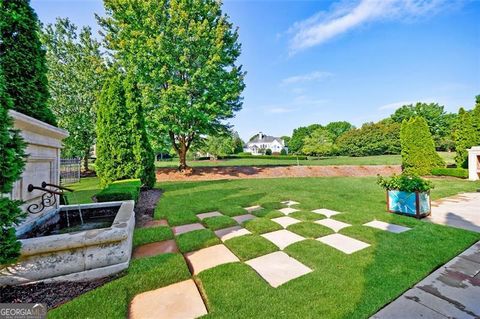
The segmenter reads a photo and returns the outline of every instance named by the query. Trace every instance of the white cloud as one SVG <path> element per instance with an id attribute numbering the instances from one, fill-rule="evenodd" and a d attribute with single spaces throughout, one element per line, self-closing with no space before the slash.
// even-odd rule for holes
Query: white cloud
<path id="1" fill-rule="evenodd" d="M 293 112 L 294 110 L 293 108 L 281 107 L 274 107 L 267 110 L 268 113 L 278 114 L 287 113 Z"/>
<path id="2" fill-rule="evenodd" d="M 378 110 L 395 110 L 405 105 L 415 104 L 419 102 L 428 103 L 434 103 L 436 99 L 432 98 L 422 98 L 424 99 L 413 100 L 409 100 L 396 102 L 383 105 L 379 107 L 378 106 Z"/>
<path id="3" fill-rule="evenodd" d="M 317 81 L 325 79 L 330 77 L 334 75 L 333 74 L 329 72 L 319 71 L 315 71 L 310 73 L 301 75 L 297 75 L 285 78 L 281 82 L 282 85 L 296 84 L 296 83 L 313 81 Z"/>
<path id="4" fill-rule="evenodd" d="M 288 30 L 293 36 L 290 42 L 290 52 L 293 54 L 297 52 L 323 43 L 333 38 L 349 31 L 355 28 L 370 22 L 382 20 L 402 20 L 415 18 L 427 15 L 432 15 L 457 5 L 461 2 L 458 0 L 361 0 L 355 3 L 350 1 L 341 3 L 334 6 L 327 12 L 320 12 L 305 20 L 296 23 Z"/>

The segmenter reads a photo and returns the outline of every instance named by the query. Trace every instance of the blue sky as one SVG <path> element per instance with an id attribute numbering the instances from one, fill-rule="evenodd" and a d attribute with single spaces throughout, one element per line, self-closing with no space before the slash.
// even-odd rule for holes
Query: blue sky
<path id="1" fill-rule="evenodd" d="M 224 10 L 239 29 L 242 52 L 240 61 L 247 73 L 243 108 L 231 122 L 245 140 L 258 131 L 277 136 L 291 134 L 294 128 L 315 123 L 326 124 L 331 121 L 346 120 L 358 126 L 367 121 L 375 121 L 386 117 L 402 104 L 420 101 L 442 103 L 448 111 L 456 112 L 460 106 L 472 108 L 475 95 L 480 94 L 480 1 L 428 0 L 361 0 L 321 1 L 236 1 L 224 2 Z M 95 0 L 33 0 L 32 5 L 43 23 L 53 22 L 57 16 L 68 17 L 78 25 L 89 25 L 98 30 L 93 13 L 103 14 L 103 2 Z"/>

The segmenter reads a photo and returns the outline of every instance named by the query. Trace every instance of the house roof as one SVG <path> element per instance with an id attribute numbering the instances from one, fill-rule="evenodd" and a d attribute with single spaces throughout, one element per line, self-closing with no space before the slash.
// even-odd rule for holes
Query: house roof
<path id="1" fill-rule="evenodd" d="M 282 144 L 282 139 L 278 137 L 269 136 L 267 135 L 263 135 L 261 139 L 258 135 L 256 137 L 247 143 L 247 145 L 253 143 L 271 143 L 276 140 L 277 141 L 281 144 Z"/>

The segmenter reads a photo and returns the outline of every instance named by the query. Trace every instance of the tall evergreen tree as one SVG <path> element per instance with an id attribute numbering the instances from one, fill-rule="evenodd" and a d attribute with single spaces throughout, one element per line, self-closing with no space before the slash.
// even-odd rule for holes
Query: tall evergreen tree
<path id="1" fill-rule="evenodd" d="M 471 148 L 480 142 L 477 138 L 478 138 L 478 134 L 476 131 L 474 124 L 474 117 L 475 112 L 471 113 L 460 107 L 459 111 L 458 118 L 456 126 L 454 133 L 456 152 L 455 160 L 458 167 L 468 168 L 468 153 L 467 149 Z"/>
<path id="2" fill-rule="evenodd" d="M 18 111 L 50 124 L 56 125 L 55 116 L 48 107 L 49 96 L 45 52 L 42 47 L 39 37 L 40 28 L 37 17 L 30 5 L 28 0 L 0 0 L 0 62 L 4 72 L 6 89 L 13 102 L 13 108 Z"/>
<path id="3" fill-rule="evenodd" d="M 0 252 L 0 265 L 5 265 L 15 261 L 19 254 L 20 248 L 20 244 L 16 238 L 14 226 L 20 221 L 24 214 L 19 208 L 20 202 L 8 199 L 4 194 L 8 194 L 12 190 L 13 184 L 20 176 L 23 170 L 25 164 L 24 160 L 25 156 L 24 150 L 25 144 L 20 136 L 18 131 L 12 128 L 13 124 L 12 118 L 8 114 L 8 110 L 13 107 L 12 101 L 6 92 L 4 78 L 0 67 L 0 243 L 1 247 Z"/>
<path id="4" fill-rule="evenodd" d="M 155 181 L 154 155 L 148 142 L 141 104 L 140 94 L 136 84 L 131 78 L 112 74 L 103 86 L 97 112 L 97 154 L 96 169 L 103 186 L 116 180 L 131 178 L 140 178 L 145 186 L 152 187 Z"/>
<path id="5" fill-rule="evenodd" d="M 241 93 L 244 88 L 244 72 L 236 63 L 241 47 L 238 41 L 238 34 L 229 21 L 229 17 L 222 12 L 221 1 L 215 0 L 151 0 L 137 1 L 105 0 L 107 17 L 99 19 L 106 32 L 106 41 L 115 58 L 128 70 L 135 70 L 142 82 L 146 99 L 150 108 L 149 122 L 167 134 L 180 159 L 180 169 L 187 167 L 186 156 L 192 144 L 203 135 L 214 135 L 226 129 L 225 121 L 233 117 L 236 111 L 241 109 Z"/>
<path id="6" fill-rule="evenodd" d="M 430 174 L 433 168 L 442 167 L 446 164 L 436 151 L 435 148 L 435 144 L 427 123 L 423 117 L 414 117 L 403 121 L 402 124 L 400 134 L 401 145 L 402 165 L 405 172 L 410 173 L 415 173 L 421 175 L 425 175 Z"/>

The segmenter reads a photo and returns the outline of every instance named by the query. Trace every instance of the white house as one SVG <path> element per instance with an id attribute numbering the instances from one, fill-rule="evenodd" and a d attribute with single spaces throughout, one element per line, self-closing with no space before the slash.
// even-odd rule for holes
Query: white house
<path id="1" fill-rule="evenodd" d="M 279 137 L 275 137 L 266 135 L 261 132 L 260 131 L 257 135 L 244 146 L 244 152 L 247 152 L 253 155 L 260 155 L 264 154 L 267 149 L 270 149 L 274 153 L 280 154 L 283 149 L 288 152 L 288 150 L 285 144 L 283 139 Z"/>

